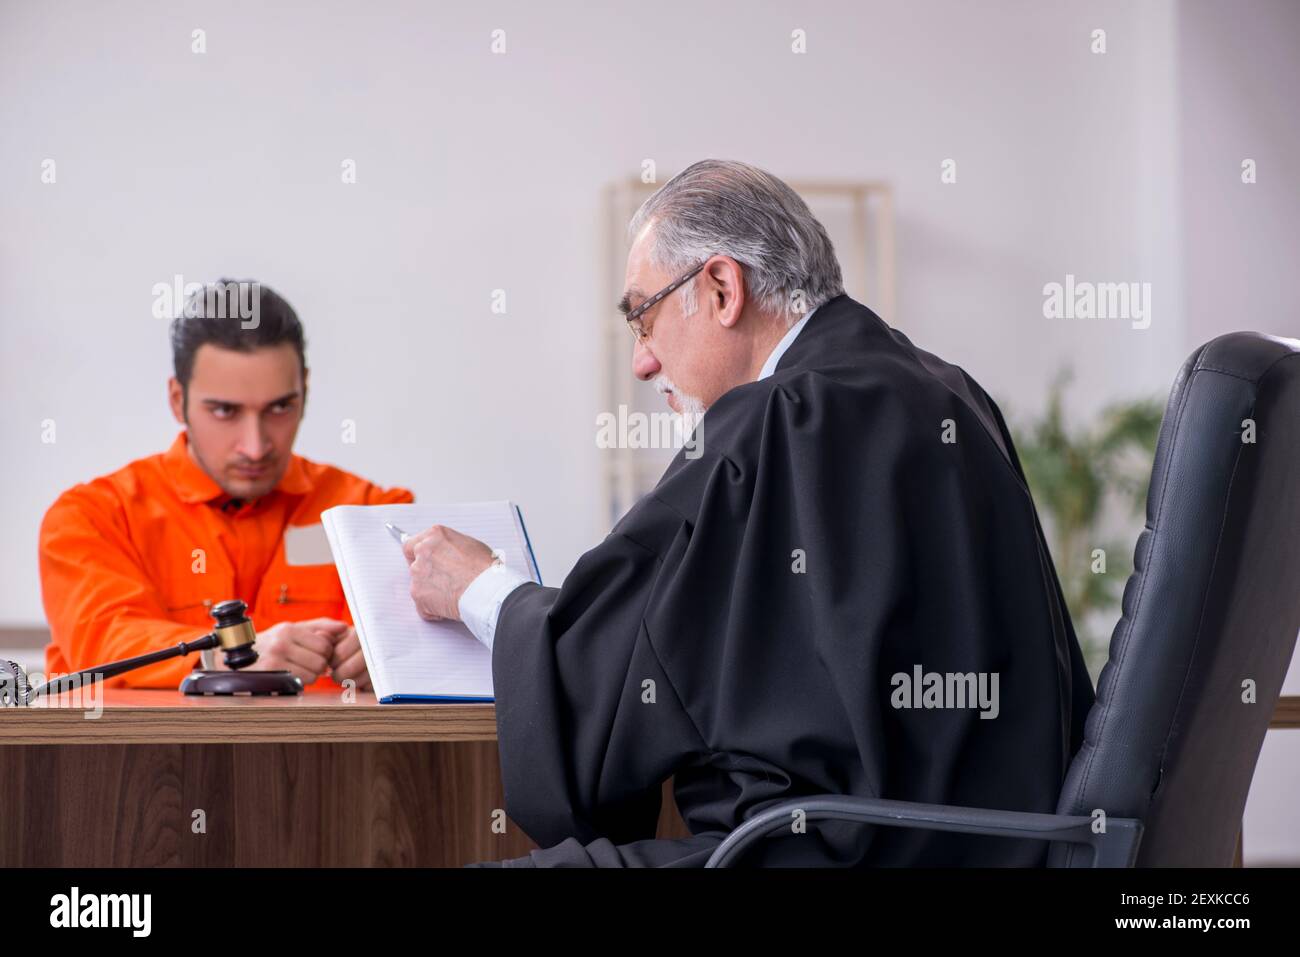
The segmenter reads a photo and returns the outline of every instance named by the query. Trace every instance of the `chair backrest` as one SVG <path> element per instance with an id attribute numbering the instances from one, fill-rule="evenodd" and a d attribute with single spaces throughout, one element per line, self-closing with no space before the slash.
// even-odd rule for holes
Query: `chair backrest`
<path id="1" fill-rule="evenodd" d="M 1134 569 L 1123 591 L 1122 616 L 1115 628 L 1081 746 L 1067 773 L 1058 806 L 1060 813 L 1140 818 L 1145 826 L 1136 866 L 1230 866 L 1252 776 L 1300 628 L 1300 341 L 1244 332 L 1221 336 L 1195 350 L 1176 377 L 1160 429 L 1147 501 L 1147 522 L 1135 548 Z M 1058 843 L 1049 850 L 1048 866 L 1089 866 L 1089 849 Z"/>

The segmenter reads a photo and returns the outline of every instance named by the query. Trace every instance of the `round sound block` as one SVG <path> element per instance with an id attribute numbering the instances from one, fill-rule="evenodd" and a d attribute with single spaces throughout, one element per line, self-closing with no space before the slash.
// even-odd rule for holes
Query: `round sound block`
<path id="1" fill-rule="evenodd" d="M 303 693 L 303 685 L 300 679 L 288 671 L 224 671 L 195 669 L 181 682 L 180 689 L 185 695 L 299 695 Z"/>

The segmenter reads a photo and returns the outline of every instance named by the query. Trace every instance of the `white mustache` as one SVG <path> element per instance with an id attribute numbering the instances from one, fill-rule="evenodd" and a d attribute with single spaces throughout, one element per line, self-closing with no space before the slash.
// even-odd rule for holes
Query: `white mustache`
<path id="1" fill-rule="evenodd" d="M 660 394 L 674 393 L 677 397 L 678 403 L 682 408 L 679 414 L 684 415 L 702 415 L 705 409 L 701 401 L 694 396 L 683 392 L 665 375 L 661 373 L 651 381 L 655 388 Z"/>

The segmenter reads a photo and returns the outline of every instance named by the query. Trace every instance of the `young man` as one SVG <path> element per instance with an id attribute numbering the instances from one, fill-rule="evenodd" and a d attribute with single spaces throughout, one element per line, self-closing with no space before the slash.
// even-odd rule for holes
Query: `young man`
<path id="1" fill-rule="evenodd" d="M 222 280 L 191 300 L 170 328 L 175 373 L 168 383 L 170 406 L 183 429 L 166 452 L 135 461 L 115 472 L 64 492 L 47 512 L 40 531 L 40 563 L 44 606 L 53 637 L 46 654 L 47 672 L 62 674 L 172 646 L 211 631 L 210 606 L 232 597 L 245 601 L 258 635 L 256 669 L 291 671 L 307 686 L 332 688 L 351 678 L 359 690 L 370 690 L 370 679 L 320 524 L 320 511 L 335 505 L 412 502 L 413 494 L 402 488 L 383 489 L 347 472 L 293 455 L 292 447 L 304 410 L 308 381 L 302 325 L 291 306 L 268 287 Z M 176 687 L 199 660 L 190 654 L 108 680 L 107 686 Z"/>

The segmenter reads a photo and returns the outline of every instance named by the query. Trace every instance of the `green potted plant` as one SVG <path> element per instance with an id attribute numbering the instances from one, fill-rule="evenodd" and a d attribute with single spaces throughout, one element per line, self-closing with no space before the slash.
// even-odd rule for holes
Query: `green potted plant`
<path id="1" fill-rule="evenodd" d="M 1062 408 L 1062 395 L 1074 372 L 1066 365 L 1053 379 L 1043 415 L 1018 427 L 1007 422 L 1039 514 L 1081 648 L 1095 684 L 1107 656 L 1110 635 L 1119 616 L 1123 586 L 1132 569 L 1132 554 L 1139 533 L 1164 403 L 1154 398 L 1112 403 L 1103 408 L 1094 421 L 1076 428 L 1066 423 Z M 1112 501 L 1119 505 L 1126 519 L 1133 519 L 1131 533 L 1118 538 L 1106 531 L 1107 512 Z"/>

